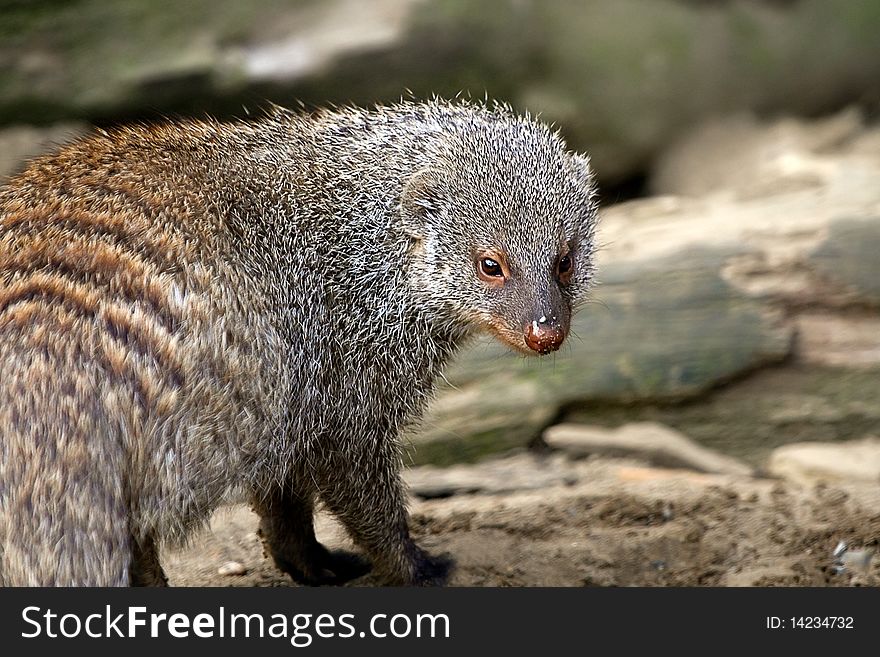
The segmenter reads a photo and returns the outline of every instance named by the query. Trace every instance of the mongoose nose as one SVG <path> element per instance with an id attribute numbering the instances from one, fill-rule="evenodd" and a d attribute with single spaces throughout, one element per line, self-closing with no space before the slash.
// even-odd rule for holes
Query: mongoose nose
<path id="1" fill-rule="evenodd" d="M 559 349 L 565 337 L 565 332 L 560 328 L 552 326 L 546 317 L 541 317 L 540 319 L 532 322 L 528 327 L 525 333 L 525 341 L 529 348 L 541 354 L 546 354 Z"/>

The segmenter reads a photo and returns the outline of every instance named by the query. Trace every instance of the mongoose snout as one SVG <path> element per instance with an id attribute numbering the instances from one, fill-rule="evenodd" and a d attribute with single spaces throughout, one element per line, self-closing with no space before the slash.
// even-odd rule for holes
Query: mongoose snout
<path id="1" fill-rule="evenodd" d="M 540 354 L 546 354 L 559 349 L 565 339 L 566 331 L 558 325 L 554 325 L 551 319 L 543 314 L 539 319 L 533 321 L 527 328 L 525 332 L 525 341 L 529 348 Z"/>
<path id="2" fill-rule="evenodd" d="M 505 107 L 436 100 L 367 110 L 351 107 L 297 114 L 278 107 L 248 122 L 179 121 L 98 131 L 34 162 L 0 190 L 0 585 L 163 585 L 166 581 L 159 558 L 161 546 L 183 543 L 223 503 L 248 501 L 260 517 L 259 532 L 274 563 L 300 584 L 337 584 L 361 575 L 370 564 L 382 583 L 400 585 L 444 584 L 451 562 L 425 553 L 409 534 L 406 490 L 399 474 L 405 457 L 402 433 L 422 415 L 444 368 L 468 338 L 485 329 L 522 354 L 545 354 L 561 348 L 574 313 L 591 289 L 597 202 L 589 158 L 569 150 L 557 131 Z M 312 518 L 318 503 L 337 517 L 369 560 L 329 551 L 316 540 Z"/>

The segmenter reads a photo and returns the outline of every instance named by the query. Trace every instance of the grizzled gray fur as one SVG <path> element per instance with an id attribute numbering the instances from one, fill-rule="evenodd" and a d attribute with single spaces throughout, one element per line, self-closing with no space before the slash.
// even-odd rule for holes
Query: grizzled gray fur
<path id="1" fill-rule="evenodd" d="M 319 501 L 341 520 L 385 584 L 442 584 L 448 562 L 428 556 L 410 538 L 401 469 L 401 430 L 419 417 L 445 364 L 467 337 L 485 330 L 522 353 L 541 354 L 556 350 L 567 335 L 571 313 L 584 300 L 591 281 L 597 201 L 587 158 L 568 151 L 560 137 L 545 126 L 502 107 L 435 101 L 364 110 L 352 108 L 298 115 L 279 109 L 253 122 L 190 121 L 102 131 L 37 160 L 0 190 L 0 583 L 7 585 L 96 585 L 165 584 L 157 550 L 180 542 L 221 504 L 245 498 L 258 510 L 265 545 L 279 567 L 301 583 L 341 582 L 362 572 L 364 564 L 327 550 L 314 539 L 313 506 Z"/>

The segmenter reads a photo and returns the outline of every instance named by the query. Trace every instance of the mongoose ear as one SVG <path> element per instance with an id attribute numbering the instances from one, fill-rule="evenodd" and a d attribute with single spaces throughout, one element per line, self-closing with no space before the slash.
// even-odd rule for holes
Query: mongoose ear
<path id="1" fill-rule="evenodd" d="M 407 234 L 416 239 L 425 239 L 425 226 L 428 215 L 439 212 L 442 208 L 442 200 L 443 196 L 439 177 L 435 172 L 429 169 L 423 169 L 416 172 L 406 183 L 401 193 L 400 209 L 404 230 Z"/>
<path id="2" fill-rule="evenodd" d="M 594 174 L 590 162 L 589 156 L 576 153 L 571 153 L 570 160 L 573 172 L 581 184 L 588 188 L 594 181 Z"/>

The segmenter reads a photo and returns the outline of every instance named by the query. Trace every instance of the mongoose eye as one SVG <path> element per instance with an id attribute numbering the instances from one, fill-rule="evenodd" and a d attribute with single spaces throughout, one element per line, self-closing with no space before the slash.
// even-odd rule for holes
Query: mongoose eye
<path id="1" fill-rule="evenodd" d="M 482 258 L 479 262 L 479 269 L 481 274 L 486 277 L 503 277 L 503 271 L 501 265 L 496 261 L 490 258 Z"/>
<path id="2" fill-rule="evenodd" d="M 503 253 L 495 250 L 489 250 L 477 254 L 475 265 L 476 271 L 478 278 L 491 287 L 500 288 L 504 286 L 507 279 L 510 275 Z"/>
<path id="3" fill-rule="evenodd" d="M 573 259 L 568 255 L 564 255 L 559 260 L 557 264 L 557 276 L 560 282 L 567 284 L 570 280 L 573 269 Z"/>

